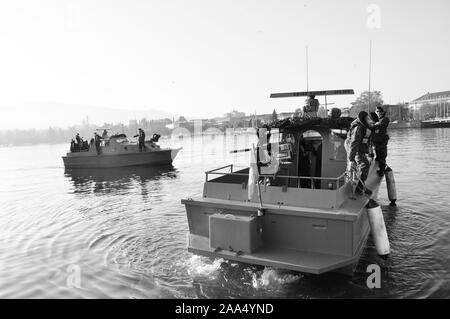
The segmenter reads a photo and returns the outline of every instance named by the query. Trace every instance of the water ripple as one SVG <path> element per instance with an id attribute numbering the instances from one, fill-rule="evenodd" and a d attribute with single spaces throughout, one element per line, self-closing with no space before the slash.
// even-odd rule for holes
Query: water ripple
<path id="1" fill-rule="evenodd" d="M 450 220 L 448 191 L 450 187 L 450 152 L 442 151 L 450 146 L 450 130 L 442 129 L 395 131 L 391 132 L 388 161 L 395 173 L 399 196 L 398 209 L 382 206 L 391 245 L 392 254 L 387 261 L 379 259 L 370 237 L 353 278 L 332 274 L 317 276 L 195 256 L 186 251 L 187 220 L 179 199 L 201 192 L 205 170 L 234 162 L 243 165 L 247 163 L 247 154 L 228 154 L 234 141 L 243 148 L 250 141 L 243 137 L 231 138 L 231 142 L 222 137 L 198 139 L 183 139 L 183 149 L 173 166 L 156 168 L 64 171 L 59 155 L 64 153 L 67 145 L 3 148 L 0 160 L 0 252 L 0 297 L 17 298 L 162 298 L 237 298 L 241 297 L 262 298 L 361 298 L 447 297 L 450 290 Z M 366 266 L 375 262 L 382 266 L 382 288 L 375 291 L 366 287 Z M 380 192 L 380 203 L 388 203 L 384 183 Z M 26 154 L 30 152 L 35 154 L 32 162 Z M 74 277 L 79 272 L 79 288 Z"/>

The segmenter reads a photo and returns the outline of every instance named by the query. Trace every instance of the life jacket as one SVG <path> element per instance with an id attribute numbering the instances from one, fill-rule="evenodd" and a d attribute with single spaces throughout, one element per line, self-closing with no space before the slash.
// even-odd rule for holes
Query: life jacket
<path id="1" fill-rule="evenodd" d="M 144 131 L 140 131 L 139 136 L 139 140 L 140 142 L 144 142 L 145 140 L 145 135 Z"/>
<path id="2" fill-rule="evenodd" d="M 364 136 L 362 140 L 362 144 L 368 145 L 367 146 L 368 148 L 371 134 L 371 130 L 366 128 L 365 127 L 365 132 Z"/>
<path id="3" fill-rule="evenodd" d="M 356 120 L 352 122 L 349 130 L 347 134 L 347 138 L 345 142 L 345 147 L 348 153 L 350 150 L 351 142 L 357 138 L 356 136 L 358 132 L 362 135 L 362 139 L 358 146 L 357 153 L 366 154 L 370 153 L 369 152 L 369 147 L 371 134 L 371 130 L 366 127 L 360 120 L 356 119 Z"/>
<path id="4" fill-rule="evenodd" d="M 381 143 L 386 142 L 390 139 L 387 133 L 387 128 L 389 124 L 389 119 L 384 116 L 379 119 L 382 125 L 375 126 L 373 137 L 373 142 L 376 143 Z"/>

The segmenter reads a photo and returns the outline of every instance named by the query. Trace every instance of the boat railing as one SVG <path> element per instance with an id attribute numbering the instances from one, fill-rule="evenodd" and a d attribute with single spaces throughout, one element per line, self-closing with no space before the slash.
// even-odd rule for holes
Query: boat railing
<path id="1" fill-rule="evenodd" d="M 88 147 L 87 149 L 85 148 L 81 149 L 73 149 L 69 151 L 72 153 L 78 153 L 85 152 L 89 152 L 90 149 Z"/>
<path id="2" fill-rule="evenodd" d="M 336 177 L 322 177 L 300 176 L 294 176 L 271 174 L 259 174 L 260 179 L 268 178 L 281 179 L 286 180 L 286 185 L 292 186 L 290 185 L 296 185 L 295 188 L 316 188 L 316 182 L 322 183 L 324 181 L 326 182 L 328 189 L 336 190 L 343 186 L 346 182 L 346 172 L 343 172 L 342 174 Z M 210 175 L 231 176 L 248 177 L 250 173 L 236 172 L 234 170 L 235 166 L 232 164 L 231 164 L 211 170 L 205 172 L 206 182 L 210 182 Z M 310 181 L 310 187 L 302 187 L 302 181 Z M 291 183 L 292 179 L 296 183 Z M 222 170 L 229 169 L 226 171 Z"/>

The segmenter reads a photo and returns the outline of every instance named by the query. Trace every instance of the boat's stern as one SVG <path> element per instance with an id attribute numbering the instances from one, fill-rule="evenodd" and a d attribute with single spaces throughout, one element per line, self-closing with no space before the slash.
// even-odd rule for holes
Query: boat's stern
<path id="1" fill-rule="evenodd" d="M 336 190 L 320 189 L 306 189 L 299 187 L 288 187 L 281 185 L 261 187 L 261 196 L 264 214 L 258 214 L 260 207 L 258 200 L 247 201 L 247 185 L 243 180 L 247 177 L 241 172 L 227 174 L 205 182 L 204 191 L 201 196 L 182 200 L 186 210 L 189 227 L 188 250 L 196 254 L 217 258 L 222 258 L 246 263 L 316 274 L 345 269 L 345 273 L 351 273 L 358 262 L 370 230 L 365 207 L 368 201 L 368 197 L 360 196 L 350 199 L 351 185 L 347 183 L 341 184 Z M 375 174 L 376 168 L 372 166 L 367 183 L 376 193 L 381 179 Z M 330 205 L 326 208 L 299 205 L 307 202 L 314 197 L 320 205 Z M 337 200 L 324 200 L 334 194 Z M 337 202 L 338 206 L 330 207 Z M 341 197 L 347 198 L 342 201 Z"/>

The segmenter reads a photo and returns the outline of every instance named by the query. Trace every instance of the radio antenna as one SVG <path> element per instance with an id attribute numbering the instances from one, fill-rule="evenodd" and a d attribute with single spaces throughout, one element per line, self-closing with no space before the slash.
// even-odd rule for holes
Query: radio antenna
<path id="1" fill-rule="evenodd" d="M 306 80 L 307 92 L 309 92 L 309 77 L 308 70 L 309 72 L 308 67 L 308 46 L 306 46 Z"/>
<path id="2" fill-rule="evenodd" d="M 370 113 L 371 95 L 371 59 L 372 53 L 371 55 L 372 49 L 372 40 L 370 40 L 369 53 L 369 70 L 368 87 L 368 113 Z"/>

